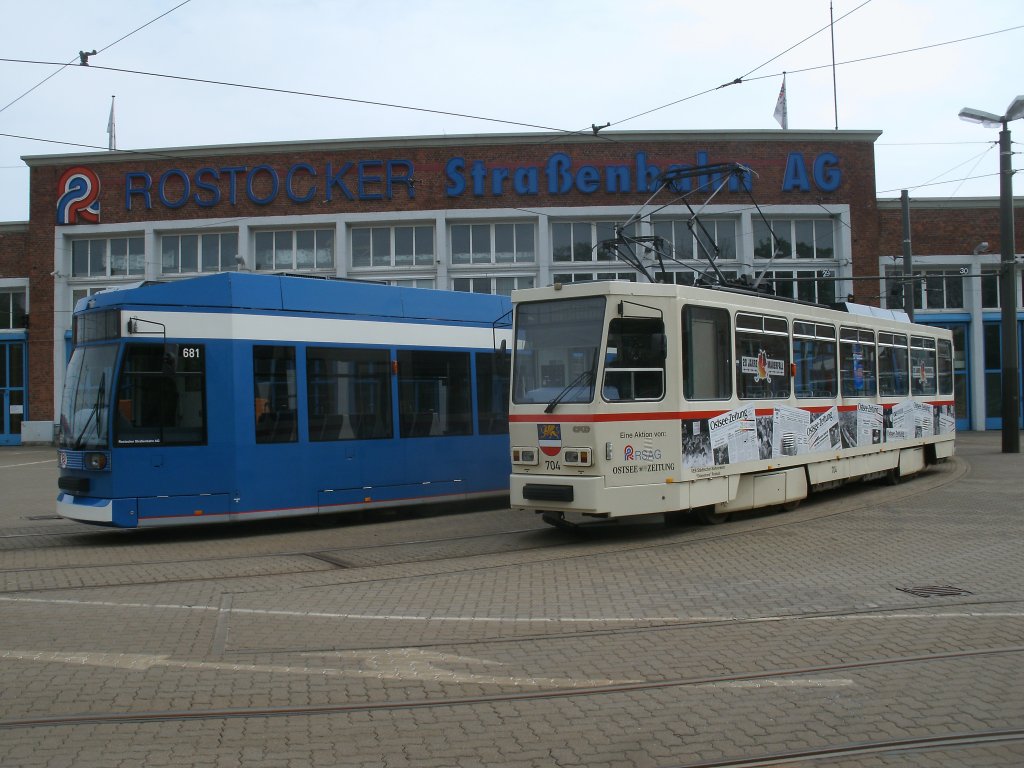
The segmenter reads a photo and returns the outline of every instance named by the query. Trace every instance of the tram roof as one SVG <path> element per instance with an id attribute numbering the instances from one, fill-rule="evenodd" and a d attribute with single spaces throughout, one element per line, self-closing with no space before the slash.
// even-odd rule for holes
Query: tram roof
<path id="1" fill-rule="evenodd" d="M 676 297 L 716 304 L 722 304 L 764 311 L 771 309 L 789 313 L 798 312 L 801 307 L 811 311 L 851 315 L 849 322 L 872 320 L 872 325 L 919 325 L 904 312 L 848 302 L 825 305 L 762 293 L 740 287 L 689 286 L 666 283 L 645 283 L 621 280 L 585 282 L 517 290 L 512 293 L 512 303 L 569 298 L 574 295 L 599 295 L 631 297 Z"/>
<path id="2" fill-rule="evenodd" d="M 128 287 L 100 292 L 80 301 L 75 310 L 129 307 L 189 310 L 232 310 L 372 318 L 434 319 L 455 322 L 504 325 L 510 324 L 511 301 L 505 296 L 402 287 L 352 280 L 295 275 L 225 272 L 165 282 L 141 282 Z"/>

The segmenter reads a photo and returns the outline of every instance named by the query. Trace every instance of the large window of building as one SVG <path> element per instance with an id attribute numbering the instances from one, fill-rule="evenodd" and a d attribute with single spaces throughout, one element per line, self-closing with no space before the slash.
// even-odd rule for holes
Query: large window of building
<path id="1" fill-rule="evenodd" d="M 402 226 L 354 227 L 351 231 L 351 264 L 352 268 L 420 267 L 433 267 L 435 263 L 435 242 L 433 225 L 410 225 Z"/>
<path id="2" fill-rule="evenodd" d="M 762 281 L 771 286 L 777 296 L 815 303 L 828 304 L 836 302 L 836 289 L 835 270 L 829 269 L 820 270 L 770 270 L 765 273 Z"/>
<path id="3" fill-rule="evenodd" d="M 616 222 L 598 221 L 596 222 L 557 222 L 552 225 L 552 257 L 554 262 L 576 262 L 615 261 L 619 259 L 614 247 L 601 244 L 616 237 Z M 628 236 L 634 236 L 638 233 L 634 224 L 624 230 Z"/>
<path id="4" fill-rule="evenodd" d="M 108 238 L 75 239 L 71 243 L 71 278 L 88 278 L 145 275 L 144 237 L 118 237 Z"/>
<path id="5" fill-rule="evenodd" d="M 664 240 L 666 252 L 663 257 L 679 260 L 705 260 L 711 255 L 718 259 L 735 259 L 737 254 L 736 241 L 737 222 L 733 219 L 701 219 L 699 224 L 695 222 L 691 230 L 688 220 L 677 220 L 666 219 L 653 221 L 653 233 Z"/>
<path id="6" fill-rule="evenodd" d="M 254 232 L 255 270 L 322 270 L 333 269 L 335 264 L 334 247 L 334 229 L 300 229 L 294 230 L 260 231 Z"/>
<path id="7" fill-rule="evenodd" d="M 175 274 L 229 271 L 237 268 L 238 244 L 238 236 L 236 232 L 166 235 L 161 236 L 161 270 L 163 274 Z"/>
<path id="8" fill-rule="evenodd" d="M 756 259 L 789 259 L 793 258 L 830 260 L 835 258 L 834 227 L 834 219 L 781 219 L 769 218 L 767 223 L 757 216 L 753 221 L 754 255 Z"/>
<path id="9" fill-rule="evenodd" d="M 491 277 L 457 277 L 452 280 L 453 290 L 460 291 L 511 296 L 512 290 L 535 287 L 535 276 L 529 276 Z"/>
<path id="10" fill-rule="evenodd" d="M 510 223 L 452 224 L 451 229 L 451 263 L 455 265 L 486 264 L 534 263 L 536 259 L 536 227 L 531 221 L 520 223 Z"/>
<path id="11" fill-rule="evenodd" d="M 587 282 L 607 280 L 623 280 L 631 282 L 637 282 L 637 273 L 634 271 L 627 271 L 623 272 L 588 272 L 556 273 L 552 275 L 552 283 L 569 284 L 575 282 Z"/>
<path id="12" fill-rule="evenodd" d="M 14 330 L 26 328 L 26 288 L 14 287 L 16 288 L 0 288 L 0 330 Z"/>

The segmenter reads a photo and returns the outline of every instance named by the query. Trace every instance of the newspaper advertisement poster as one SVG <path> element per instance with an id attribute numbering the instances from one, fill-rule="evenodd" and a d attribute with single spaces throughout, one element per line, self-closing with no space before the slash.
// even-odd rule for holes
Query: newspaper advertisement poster
<path id="1" fill-rule="evenodd" d="M 927 403 L 915 401 L 915 429 L 914 436 L 917 437 L 929 436 L 935 434 L 933 412 L 933 406 Z"/>
<path id="2" fill-rule="evenodd" d="M 793 456 L 807 453 L 807 431 L 810 424 L 810 413 L 801 409 L 784 406 L 776 406 L 773 411 L 772 436 L 772 455 L 776 457 L 781 456 Z"/>
<path id="3" fill-rule="evenodd" d="M 759 459 L 759 445 L 758 441 L 755 409 L 753 405 L 731 411 L 708 420 L 708 425 L 715 464 L 720 465 L 748 461 L 755 461 Z"/>
<path id="4" fill-rule="evenodd" d="M 874 403 L 857 403 L 857 446 L 866 446 L 882 443 L 884 419 L 884 409 L 882 405 Z"/>
<path id="5" fill-rule="evenodd" d="M 916 431 L 916 409 L 914 401 L 904 401 L 893 406 L 888 413 L 889 420 L 886 426 L 885 442 L 892 442 L 905 440 L 913 437 Z"/>
<path id="6" fill-rule="evenodd" d="M 807 451 L 812 452 L 823 451 L 833 449 L 839 449 L 841 445 L 838 409 L 833 406 L 813 420 L 807 430 Z"/>

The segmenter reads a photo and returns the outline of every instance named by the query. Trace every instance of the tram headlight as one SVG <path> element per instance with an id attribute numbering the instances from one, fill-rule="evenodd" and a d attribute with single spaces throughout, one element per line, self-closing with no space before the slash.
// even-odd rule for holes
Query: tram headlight
<path id="1" fill-rule="evenodd" d="M 538 462 L 538 453 L 536 448 L 518 447 L 512 447 L 512 463 L 515 465 L 536 465 Z"/>
<path id="2" fill-rule="evenodd" d="M 106 469 L 107 465 L 107 457 L 105 453 L 95 452 L 90 452 L 85 455 L 84 460 L 84 465 L 87 469 L 99 471 Z"/>
<path id="3" fill-rule="evenodd" d="M 563 451 L 563 460 L 565 465 L 570 466 L 591 466 L 593 462 L 592 455 L 592 450 L 589 448 L 565 448 Z"/>

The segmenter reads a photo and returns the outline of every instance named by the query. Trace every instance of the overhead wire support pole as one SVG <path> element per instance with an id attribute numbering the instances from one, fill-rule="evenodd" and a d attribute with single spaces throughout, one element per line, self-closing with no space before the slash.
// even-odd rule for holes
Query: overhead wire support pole
<path id="1" fill-rule="evenodd" d="M 913 280 L 910 215 L 909 196 L 908 190 L 904 189 L 901 193 L 902 227 L 903 231 L 902 249 L 903 257 L 903 302 L 904 310 L 912 322 L 914 321 L 915 299 L 917 292 Z"/>
<path id="2" fill-rule="evenodd" d="M 1020 373 L 1016 292 L 1015 238 L 1012 180 L 1012 142 L 1007 120 L 1003 120 L 999 138 L 1000 160 L 1000 235 L 1001 251 L 1000 290 L 1002 349 L 1002 452 L 1007 453 L 1020 453 Z"/>

